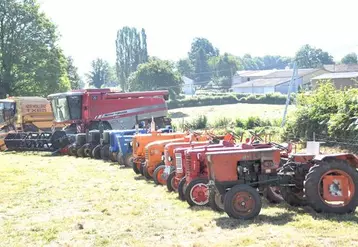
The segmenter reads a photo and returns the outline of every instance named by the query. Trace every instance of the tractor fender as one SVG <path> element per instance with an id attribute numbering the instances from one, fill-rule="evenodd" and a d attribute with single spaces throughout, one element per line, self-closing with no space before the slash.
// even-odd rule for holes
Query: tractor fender
<path id="1" fill-rule="evenodd" d="M 356 155 L 349 153 L 339 153 L 335 154 L 330 154 L 318 155 L 312 160 L 315 162 L 319 163 L 320 161 L 324 161 L 330 159 L 336 159 L 343 160 L 347 161 L 350 165 L 356 168 L 358 168 L 358 158 Z"/>

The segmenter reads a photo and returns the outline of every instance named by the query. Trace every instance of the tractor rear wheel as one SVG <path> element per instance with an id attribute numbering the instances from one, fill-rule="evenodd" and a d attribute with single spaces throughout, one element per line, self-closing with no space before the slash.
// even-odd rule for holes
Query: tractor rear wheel
<path id="1" fill-rule="evenodd" d="M 124 158 L 124 165 L 127 167 L 132 167 L 133 165 L 133 155 L 131 154 L 127 154 Z"/>
<path id="2" fill-rule="evenodd" d="M 100 153 L 101 159 L 106 161 L 109 160 L 110 157 L 108 156 L 110 156 L 109 151 L 109 147 L 111 147 L 107 144 L 105 145 L 101 148 Z"/>
<path id="3" fill-rule="evenodd" d="M 187 202 L 190 206 L 207 206 L 209 202 L 209 196 L 208 179 L 202 178 L 196 178 L 190 182 L 185 190 L 185 198 Z"/>
<path id="4" fill-rule="evenodd" d="M 175 178 L 176 174 L 174 170 L 173 172 L 171 172 L 168 176 L 167 181 L 166 185 L 167 183 L 167 188 L 169 192 L 173 192 L 173 191 L 177 192 L 178 191 L 178 187 L 175 183 Z"/>
<path id="5" fill-rule="evenodd" d="M 144 177 L 148 180 L 151 180 L 152 178 L 149 173 L 148 170 L 148 169 L 147 165 L 143 165 L 143 173 Z"/>
<path id="6" fill-rule="evenodd" d="M 317 212 L 341 214 L 351 213 L 355 211 L 358 200 L 358 196 L 357 192 L 358 188 L 358 172 L 344 160 L 333 159 L 329 159 L 313 166 L 310 169 L 306 176 L 304 184 L 305 193 L 310 206 Z"/>
<path id="7" fill-rule="evenodd" d="M 138 166 L 138 163 L 134 163 L 132 159 L 133 166 L 132 164 L 132 167 L 133 171 L 137 174 L 141 174 L 139 168 L 137 167 L 141 165 L 139 164 Z"/>
<path id="8" fill-rule="evenodd" d="M 219 193 L 216 189 L 211 189 L 209 193 L 209 206 L 215 211 L 219 212 L 223 212 L 224 210 L 224 196 Z"/>
<path id="9" fill-rule="evenodd" d="M 79 157 L 83 157 L 81 158 L 85 157 L 84 148 L 86 147 L 83 146 L 81 147 L 77 150 L 77 156 Z"/>
<path id="10" fill-rule="evenodd" d="M 268 186 L 265 188 L 264 195 L 269 202 L 272 203 L 277 204 L 283 202 L 284 200 L 281 194 L 280 187 L 278 186 Z"/>
<path id="11" fill-rule="evenodd" d="M 307 205 L 307 203 L 303 190 L 295 187 L 280 187 L 280 191 L 283 198 L 285 202 L 292 206 L 296 207 L 305 206 Z"/>
<path id="12" fill-rule="evenodd" d="M 180 181 L 178 185 L 178 189 L 179 199 L 183 201 L 185 201 L 185 195 L 186 183 L 186 179 L 184 176 Z"/>
<path id="13" fill-rule="evenodd" d="M 232 188 L 226 193 L 224 201 L 224 208 L 225 212 L 229 215 L 229 217 L 238 219 L 247 220 L 251 219 L 257 216 L 261 212 L 262 202 L 260 196 L 256 189 L 250 186 L 245 184 L 240 184 L 242 185 L 237 185 Z"/>
<path id="14" fill-rule="evenodd" d="M 101 159 L 101 152 L 100 154 L 101 149 L 101 145 L 97 145 L 92 151 L 92 157 L 95 159 Z"/>
<path id="15" fill-rule="evenodd" d="M 165 165 L 159 165 L 154 171 L 153 175 L 153 179 L 155 183 L 155 184 L 160 185 L 164 185 L 166 184 L 166 180 L 162 178 L 163 173 L 165 168 Z"/>

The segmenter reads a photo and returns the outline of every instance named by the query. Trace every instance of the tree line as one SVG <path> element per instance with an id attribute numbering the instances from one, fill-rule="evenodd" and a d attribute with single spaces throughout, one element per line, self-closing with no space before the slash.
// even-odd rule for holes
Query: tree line
<path id="1" fill-rule="evenodd" d="M 105 87 L 119 87 L 124 91 L 169 89 L 172 95 L 177 95 L 181 90 L 183 83 L 182 77 L 185 76 L 193 80 L 197 86 L 206 87 L 217 86 L 223 88 L 230 88 L 232 76 L 239 70 L 280 69 L 291 66 L 295 60 L 300 68 L 316 68 L 326 64 L 334 64 L 334 59 L 329 53 L 318 48 L 307 45 L 302 46 L 293 58 L 280 56 L 270 56 L 254 57 L 249 54 L 242 56 L 237 56 L 225 52 L 223 53 L 206 38 L 198 37 L 194 39 L 186 57 L 177 61 L 162 60 L 148 54 L 146 29 L 138 29 L 130 27 L 124 27 L 118 30 L 115 45 L 116 63 L 111 64 L 100 58 L 91 62 L 91 69 L 86 75 L 86 81 L 88 85 L 98 88 Z M 32 95 L 45 96 L 51 93 L 66 91 L 85 87 L 85 83 L 80 77 L 72 57 L 66 57 L 58 44 L 59 35 L 55 26 L 44 13 L 40 11 L 40 6 L 37 0 L 1 0 L 0 5 L 0 97 L 2 98 L 8 95 L 19 95 L 28 96 Z M 350 64 L 357 64 L 357 54 L 351 53 L 342 58 L 341 63 Z"/>

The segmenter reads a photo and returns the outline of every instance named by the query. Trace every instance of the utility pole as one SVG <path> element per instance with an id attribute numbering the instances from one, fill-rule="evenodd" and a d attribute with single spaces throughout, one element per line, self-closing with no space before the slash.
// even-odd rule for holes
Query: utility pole
<path id="1" fill-rule="evenodd" d="M 287 111 L 290 100 L 291 88 L 292 84 L 296 81 L 298 73 L 296 65 L 296 62 L 294 62 L 293 69 L 293 74 L 288 87 L 288 92 L 286 102 L 285 108 L 281 125 L 281 127 L 284 127 L 286 119 Z"/>

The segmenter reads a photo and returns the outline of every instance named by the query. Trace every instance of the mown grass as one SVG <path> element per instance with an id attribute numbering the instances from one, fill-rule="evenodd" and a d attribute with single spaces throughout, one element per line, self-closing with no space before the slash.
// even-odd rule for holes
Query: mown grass
<path id="1" fill-rule="evenodd" d="M 78 159 L 71 157 L 47 157 L 42 154 L 28 154 L 0 153 L 0 246 L 198 246 L 351 246 L 358 245 L 357 226 L 358 214 L 342 216 L 316 214 L 309 208 L 295 208 L 284 205 L 268 205 L 265 201 L 260 216 L 251 221 L 240 221 L 228 218 L 225 213 L 216 213 L 206 208 L 189 208 L 187 204 L 178 200 L 176 194 L 166 193 L 166 188 L 144 180 L 136 175 L 129 169 L 123 169 L 109 163 L 87 159 Z"/>

